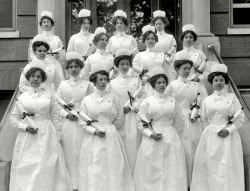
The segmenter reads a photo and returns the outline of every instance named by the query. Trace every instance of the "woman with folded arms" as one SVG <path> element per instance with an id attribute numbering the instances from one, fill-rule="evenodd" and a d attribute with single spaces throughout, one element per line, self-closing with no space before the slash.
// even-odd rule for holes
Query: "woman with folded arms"
<path id="1" fill-rule="evenodd" d="M 226 65 L 217 63 L 211 67 L 211 72 L 208 76 L 208 80 L 212 85 L 214 89 L 214 93 L 210 96 L 206 97 L 202 105 L 201 120 L 204 130 L 197 148 L 194 160 L 194 164 L 191 187 L 191 191 L 245 191 L 244 176 L 243 154 L 241 140 L 238 130 L 244 123 L 244 113 L 242 112 L 240 103 L 235 94 L 226 92 L 225 85 L 228 84 L 228 77 Z M 232 116 L 238 116 L 231 119 L 232 123 L 228 123 L 225 127 L 224 125 Z"/>
<path id="2" fill-rule="evenodd" d="M 92 119 L 86 121 L 80 118 L 80 124 L 86 132 L 86 134 L 83 139 L 79 162 L 79 191 L 135 191 L 134 184 L 122 140 L 117 130 L 123 126 L 124 120 L 123 108 L 118 98 L 113 94 L 106 91 L 106 86 L 109 80 L 109 75 L 106 71 L 103 70 L 99 71 L 94 71 L 94 73 L 90 75 L 90 80 L 95 85 L 95 89 L 93 93 L 85 97 L 81 105 L 80 114 L 82 116 L 82 112 Z"/>
<path id="3" fill-rule="evenodd" d="M 79 53 L 74 51 L 66 54 L 67 62 L 66 69 L 70 77 L 68 80 L 62 81 L 57 91 L 57 97 L 63 100 L 67 104 L 67 108 L 77 113 L 80 109 L 80 105 L 84 97 L 92 93 L 93 89 L 92 84 L 88 81 L 84 80 L 80 78 L 80 71 L 84 66 L 83 59 Z M 81 146 L 84 135 L 84 131 L 80 126 L 78 122 L 78 116 L 69 112 L 63 108 L 62 104 L 60 114 L 63 118 L 62 123 L 62 129 L 61 142 L 65 157 L 66 165 L 68 169 L 73 185 L 73 189 L 78 189 L 78 180 L 79 162 L 79 158 Z"/>
<path id="4" fill-rule="evenodd" d="M 26 77 L 30 84 L 30 86 L 27 91 L 21 94 L 18 99 L 14 108 L 11 118 L 12 126 L 19 129 L 19 130 L 14 149 L 11 169 L 10 182 L 10 191 L 36 191 L 40 190 L 53 191 L 70 191 L 72 190 L 70 177 L 66 168 L 63 154 L 60 143 L 56 135 L 60 133 L 60 120 L 58 106 L 56 103 L 55 96 L 49 91 L 40 86 L 46 79 L 46 75 L 43 69 L 36 67 L 32 67 L 26 72 Z"/>
<path id="5" fill-rule="evenodd" d="M 152 76 L 150 79 L 150 83 L 154 90 L 154 94 L 142 101 L 139 107 L 139 111 L 138 115 L 140 120 L 138 126 L 143 135 L 142 142 L 138 152 L 136 164 L 134 172 L 134 179 L 136 187 L 136 191 L 150 191 L 154 190 L 161 191 L 171 190 L 176 191 L 186 191 L 187 189 L 186 167 L 185 162 L 185 156 L 183 146 L 179 136 L 183 133 L 183 120 L 180 114 L 180 109 L 175 98 L 168 96 L 164 93 L 168 83 L 168 79 L 163 70 L 159 67 L 152 70 Z"/>

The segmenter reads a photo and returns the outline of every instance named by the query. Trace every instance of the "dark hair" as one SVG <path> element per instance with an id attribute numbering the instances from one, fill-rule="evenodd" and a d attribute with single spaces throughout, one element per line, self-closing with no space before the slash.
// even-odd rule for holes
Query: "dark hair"
<path id="1" fill-rule="evenodd" d="M 188 30 L 186 31 L 184 31 L 181 36 L 181 41 L 183 41 L 183 40 L 186 35 L 186 34 L 191 33 L 192 37 L 193 36 L 195 42 L 197 39 L 197 35 L 194 31 Z"/>
<path id="2" fill-rule="evenodd" d="M 155 88 L 155 84 L 158 78 L 159 79 L 161 77 L 165 79 L 166 83 L 167 86 L 168 84 L 168 77 L 164 74 L 159 74 L 152 76 L 149 80 L 150 85 L 153 87 L 151 88 Z"/>
<path id="3" fill-rule="evenodd" d="M 122 21 L 127 28 L 128 24 L 128 19 L 124 17 L 120 16 L 116 16 L 118 17 L 114 17 L 112 21 L 113 25 L 115 26 L 118 20 L 122 20 Z"/>
<path id="4" fill-rule="evenodd" d="M 153 17 L 152 24 L 155 25 L 155 23 L 158 19 L 162 21 L 163 22 L 165 26 L 169 24 L 168 18 L 164 17 L 155 17 L 154 19 Z"/>
<path id="5" fill-rule="evenodd" d="M 74 62 L 75 63 L 82 69 L 84 66 L 84 65 L 83 61 L 82 61 L 78 59 L 72 59 L 68 60 L 65 66 L 66 69 L 69 69 L 69 65 Z"/>
<path id="6" fill-rule="evenodd" d="M 104 33 L 100 33 L 100 34 L 95 35 L 93 41 L 94 45 L 96 46 L 98 41 L 100 40 L 103 35 L 105 35 L 107 38 L 108 41 L 108 35 Z"/>
<path id="7" fill-rule="evenodd" d="M 44 46 L 46 48 L 47 52 L 50 48 L 49 44 L 43 41 L 37 41 L 33 42 L 32 46 L 32 50 L 35 51 L 36 51 L 37 48 L 41 46 Z"/>
<path id="8" fill-rule="evenodd" d="M 99 70 L 101 71 L 98 71 L 94 73 L 89 76 L 89 81 L 93 83 L 95 85 L 96 84 L 97 76 L 98 74 L 107 76 L 107 81 L 109 82 L 110 81 L 109 77 L 109 73 L 104 70 Z"/>
<path id="9" fill-rule="evenodd" d="M 193 66 L 193 62 L 190 60 L 175 60 L 174 65 L 175 70 L 178 71 L 176 70 L 180 69 L 181 66 L 185 64 L 190 64 L 191 68 Z"/>
<path id="10" fill-rule="evenodd" d="M 46 16 L 43 16 L 40 18 L 39 25 L 42 26 L 42 22 L 45 18 L 46 19 L 50 20 L 52 26 L 54 26 L 54 20 L 48 16 L 44 15 Z"/>
<path id="11" fill-rule="evenodd" d="M 213 81 L 214 77 L 218 76 L 222 76 L 224 78 L 225 82 L 225 84 L 228 84 L 229 80 L 228 74 L 223 72 L 213 72 L 209 74 L 208 77 L 208 82 L 212 84 L 213 84 Z"/>
<path id="12" fill-rule="evenodd" d="M 142 42 L 145 43 L 146 38 L 151 34 L 153 34 L 156 42 L 158 42 L 158 37 L 155 32 L 151 31 L 148 31 L 144 33 L 142 37 Z"/>
<path id="13" fill-rule="evenodd" d="M 26 73 L 25 76 L 28 81 L 29 81 L 31 75 L 38 71 L 39 71 L 42 77 L 42 82 L 44 82 L 47 78 L 47 76 L 44 70 L 40 68 L 36 67 L 34 67 L 30 68 Z"/>
<path id="14" fill-rule="evenodd" d="M 114 64 L 118 69 L 120 61 L 125 59 L 129 61 L 130 63 L 130 67 L 132 67 L 132 57 L 127 55 L 120 55 L 122 56 L 115 57 L 114 60 Z"/>
<path id="15" fill-rule="evenodd" d="M 90 23 L 91 26 L 93 22 L 91 17 L 80 17 L 78 20 L 79 24 L 82 25 L 85 19 L 88 19 Z"/>

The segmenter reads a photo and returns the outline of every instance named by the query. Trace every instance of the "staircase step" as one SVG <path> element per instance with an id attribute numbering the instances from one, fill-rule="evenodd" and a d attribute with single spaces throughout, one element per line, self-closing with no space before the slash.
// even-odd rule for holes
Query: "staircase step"
<path id="1" fill-rule="evenodd" d="M 10 172 L 11 162 L 0 162 L 0 190 L 3 191 L 9 191 L 9 186 Z"/>

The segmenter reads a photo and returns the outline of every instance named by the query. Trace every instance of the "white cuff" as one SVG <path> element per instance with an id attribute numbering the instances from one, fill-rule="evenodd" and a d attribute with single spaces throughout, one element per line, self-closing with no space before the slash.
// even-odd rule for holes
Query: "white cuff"
<path id="1" fill-rule="evenodd" d="M 68 114 L 68 112 L 63 109 L 60 111 L 60 115 L 66 118 L 66 117 Z"/>
<path id="2" fill-rule="evenodd" d="M 150 137 L 153 133 L 150 129 L 146 128 L 144 128 L 143 133 L 145 135 L 150 138 Z"/>
<path id="3" fill-rule="evenodd" d="M 86 125 L 85 130 L 86 128 L 86 130 L 89 134 L 93 134 L 94 136 L 94 133 L 96 130 L 94 127 Z"/>
<path id="4" fill-rule="evenodd" d="M 29 126 L 23 123 L 19 123 L 21 124 L 18 124 L 18 129 L 20 129 L 22 131 L 26 131 L 26 128 Z"/>
<path id="5" fill-rule="evenodd" d="M 230 126 L 226 128 L 228 130 L 229 134 L 231 134 L 235 131 L 236 127 L 234 124 L 231 124 Z"/>

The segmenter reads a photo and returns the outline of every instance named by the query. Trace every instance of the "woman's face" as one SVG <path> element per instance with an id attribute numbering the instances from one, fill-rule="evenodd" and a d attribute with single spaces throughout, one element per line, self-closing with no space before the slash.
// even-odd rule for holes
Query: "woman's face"
<path id="1" fill-rule="evenodd" d="M 29 78 L 30 86 L 34 88 L 37 88 L 41 85 L 42 81 L 42 76 L 40 72 L 41 71 L 37 71 L 33 73 L 32 73 Z"/>
<path id="2" fill-rule="evenodd" d="M 164 23 L 161 19 L 157 19 L 155 22 L 155 27 L 158 32 L 160 32 L 164 31 L 164 27 L 165 27 Z"/>
<path id="3" fill-rule="evenodd" d="M 223 76 L 221 75 L 217 76 L 215 76 L 212 82 L 212 83 L 214 90 L 219 91 L 223 89 L 224 89 L 225 84 L 225 80 Z"/>
<path id="4" fill-rule="evenodd" d="M 90 23 L 89 19 L 85 18 L 82 23 L 81 28 L 85 31 L 89 31 L 90 29 Z"/>
<path id="5" fill-rule="evenodd" d="M 74 62 L 72 62 L 68 67 L 68 74 L 69 72 L 70 76 L 75 77 L 79 76 L 81 69 L 81 67 L 77 64 Z"/>
<path id="6" fill-rule="evenodd" d="M 125 30 L 125 25 L 121 19 L 117 19 L 116 23 L 116 27 L 115 25 L 117 31 L 120 32 L 124 32 Z"/>
<path id="7" fill-rule="evenodd" d="M 165 91 L 165 90 L 167 86 L 167 84 L 164 78 L 162 77 L 161 77 L 157 79 L 155 83 L 155 90 L 160 93 L 166 92 Z"/>
<path id="8" fill-rule="evenodd" d="M 153 33 L 151 33 L 146 37 L 145 42 L 145 44 L 147 48 L 153 48 L 155 46 L 156 42 L 156 41 L 155 37 Z"/>
<path id="9" fill-rule="evenodd" d="M 119 61 L 118 69 L 120 73 L 125 74 L 127 74 L 128 70 L 129 72 L 130 65 L 130 61 L 126 59 L 123 59 Z"/>
<path id="10" fill-rule="evenodd" d="M 176 72 L 178 72 L 178 76 L 181 76 L 183 78 L 188 78 L 190 74 L 191 69 L 191 65 L 188 63 L 184 64 L 179 68 L 180 69 Z"/>
<path id="11" fill-rule="evenodd" d="M 106 75 L 98 74 L 97 73 L 97 77 L 95 85 L 98 90 L 104 90 L 105 89 L 108 82 L 108 79 Z"/>
<path id="12" fill-rule="evenodd" d="M 50 20 L 45 18 L 45 19 L 42 20 L 41 28 L 45 31 L 51 31 L 52 27 L 53 27 L 51 21 Z"/>
<path id="13" fill-rule="evenodd" d="M 103 34 L 99 40 L 98 41 L 96 47 L 99 49 L 106 49 L 107 44 L 108 40 L 107 36 Z"/>
<path id="14" fill-rule="evenodd" d="M 191 33 L 187 33 L 184 37 L 183 40 L 183 44 L 185 47 L 189 47 L 193 46 L 194 42 L 194 38 L 192 34 Z"/>
<path id="15" fill-rule="evenodd" d="M 37 59 L 42 60 L 44 60 L 46 57 L 47 50 L 45 46 L 41 45 L 43 46 L 37 47 L 35 51 L 33 51 Z"/>

